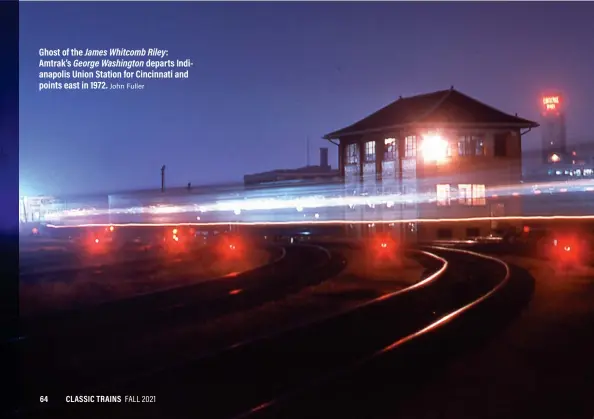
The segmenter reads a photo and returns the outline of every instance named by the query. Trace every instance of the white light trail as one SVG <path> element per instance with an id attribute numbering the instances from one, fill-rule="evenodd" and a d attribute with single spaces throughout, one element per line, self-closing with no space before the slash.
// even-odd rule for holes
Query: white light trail
<path id="1" fill-rule="evenodd" d="M 257 215 L 257 222 L 278 221 L 297 221 L 292 218 L 299 212 L 305 217 L 313 215 L 306 212 L 313 209 L 315 218 L 321 221 L 329 216 L 324 214 L 324 210 L 341 209 L 355 209 L 359 207 L 378 208 L 386 207 L 391 212 L 398 211 L 398 205 L 431 203 L 437 201 L 435 188 L 427 190 L 422 186 L 427 181 L 419 180 L 415 184 L 422 192 L 404 194 L 400 193 L 381 193 L 382 184 L 362 185 L 376 191 L 374 194 L 368 192 L 352 195 L 345 185 L 318 185 L 310 187 L 283 187 L 252 191 L 241 191 L 233 195 L 233 199 L 222 199 L 213 195 L 198 195 L 192 198 L 195 202 L 183 204 L 164 204 L 126 207 L 103 209 L 70 209 L 46 215 L 46 220 L 53 223 L 72 222 L 79 224 L 98 218 L 141 215 L 150 219 L 151 216 L 181 216 L 188 215 L 188 219 L 196 219 L 198 213 L 202 214 L 200 219 L 210 215 L 215 223 L 217 218 L 228 218 L 228 222 L 246 222 Z M 506 197 L 519 197 L 523 195 L 558 194 L 567 195 L 568 192 L 594 192 L 594 180 L 576 180 L 565 182 L 553 182 L 534 184 L 503 185 L 488 187 L 485 199 L 498 199 Z M 384 185 L 385 191 L 392 185 Z M 184 201 L 188 201 L 188 197 L 183 197 Z M 355 220 L 343 220 L 350 223 Z"/>

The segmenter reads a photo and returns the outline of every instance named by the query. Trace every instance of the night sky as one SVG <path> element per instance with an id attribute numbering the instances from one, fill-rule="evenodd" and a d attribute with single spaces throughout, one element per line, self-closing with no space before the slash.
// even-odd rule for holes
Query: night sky
<path id="1" fill-rule="evenodd" d="M 20 76 L 20 194 L 61 194 L 107 192 L 159 186 L 161 165 L 166 164 L 169 186 L 240 181 L 244 174 L 279 168 L 299 167 L 306 164 L 306 137 L 311 137 L 311 161 L 316 164 L 322 135 L 355 122 L 399 97 L 454 87 L 507 112 L 539 121 L 539 96 L 546 89 L 558 89 L 566 95 L 569 141 L 594 140 L 592 102 L 594 95 L 594 3 L 371 3 L 78 3 L 21 3 Z M 188 80 L 148 80 L 144 91 L 37 91 L 39 48 L 69 47 L 107 49 L 115 47 L 168 49 L 171 57 L 194 59 L 195 65 Z M 526 137 L 524 149 L 537 149 L 540 139 L 538 129 Z M 330 161 L 336 166 L 337 152 L 331 144 Z"/>

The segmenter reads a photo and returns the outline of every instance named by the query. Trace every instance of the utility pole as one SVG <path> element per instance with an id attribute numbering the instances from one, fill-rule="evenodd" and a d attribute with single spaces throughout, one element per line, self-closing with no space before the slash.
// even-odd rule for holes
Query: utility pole
<path id="1" fill-rule="evenodd" d="M 165 173 L 166 167 L 164 164 L 161 169 L 161 192 L 163 193 L 165 190 Z"/>
<path id="2" fill-rule="evenodd" d="M 308 168 L 310 165 L 310 141 L 309 136 L 307 136 L 306 145 L 307 149 L 306 150 L 306 161 Z"/>

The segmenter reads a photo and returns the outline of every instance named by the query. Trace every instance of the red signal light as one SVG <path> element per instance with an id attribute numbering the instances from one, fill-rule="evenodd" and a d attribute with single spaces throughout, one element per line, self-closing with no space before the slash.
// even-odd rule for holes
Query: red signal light
<path id="1" fill-rule="evenodd" d="M 389 235 L 382 235 L 377 236 L 370 244 L 372 245 L 367 249 L 368 256 L 373 263 L 397 263 L 399 260 L 399 247 L 397 241 Z"/>
<path id="2" fill-rule="evenodd" d="M 377 237 L 374 241 L 374 247 L 376 246 L 381 250 L 395 249 L 395 244 L 396 244 L 393 238 L 384 236 L 379 236 L 381 237 Z"/>
<path id="3" fill-rule="evenodd" d="M 104 240 L 104 237 L 99 234 L 93 233 L 89 233 L 89 235 L 83 244 L 85 248 L 87 253 L 91 255 L 98 255 L 107 253 L 109 250 L 109 240 Z"/>
<path id="4" fill-rule="evenodd" d="M 221 237 L 221 241 L 217 244 L 218 251 L 222 257 L 227 258 L 241 258 L 247 247 L 246 245 L 240 237 L 233 236 L 231 237 Z"/>
<path id="5" fill-rule="evenodd" d="M 390 254 L 397 249 L 396 243 L 393 238 L 384 236 L 383 235 L 379 237 L 376 237 L 372 243 L 372 248 L 377 250 L 373 252 L 378 253 L 384 255 Z"/>
<path id="6" fill-rule="evenodd" d="M 559 260 L 565 263 L 579 263 L 581 259 L 581 250 L 578 242 L 579 241 L 572 237 L 563 237 L 553 240 L 553 245 L 555 250 L 556 256 Z"/>

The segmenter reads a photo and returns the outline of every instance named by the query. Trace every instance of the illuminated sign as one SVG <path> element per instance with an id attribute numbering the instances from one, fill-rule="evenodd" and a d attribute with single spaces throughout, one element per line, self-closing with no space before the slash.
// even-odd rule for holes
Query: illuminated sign
<path id="1" fill-rule="evenodd" d="M 560 101 L 560 96 L 556 95 L 558 96 L 546 96 L 542 98 L 542 102 L 544 107 L 546 111 L 552 111 L 559 110 L 561 99 Z"/>

